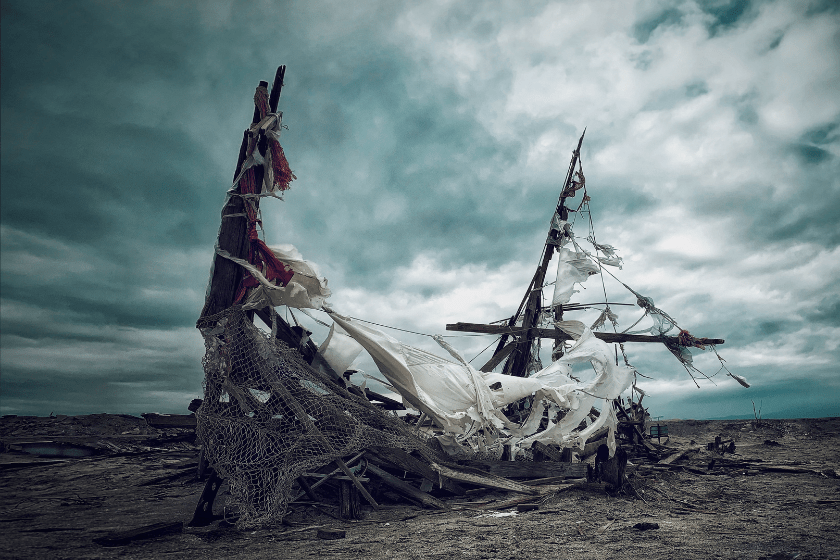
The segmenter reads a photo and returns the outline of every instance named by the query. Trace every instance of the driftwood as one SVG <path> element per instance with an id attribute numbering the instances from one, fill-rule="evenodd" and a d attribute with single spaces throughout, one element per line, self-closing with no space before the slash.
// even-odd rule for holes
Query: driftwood
<path id="1" fill-rule="evenodd" d="M 93 541 L 103 546 L 111 547 L 122 546 L 136 540 L 180 533 L 183 531 L 183 522 L 164 522 L 145 526 L 130 530 L 111 534 L 107 536 L 97 538 Z"/>
<path id="2" fill-rule="evenodd" d="M 667 457 L 661 460 L 656 464 L 661 465 L 669 465 L 684 457 L 686 455 L 690 453 L 698 451 L 701 448 L 697 447 L 691 447 L 682 450 Z"/>
<path id="3" fill-rule="evenodd" d="M 486 504 L 478 507 L 478 509 L 487 510 L 500 510 L 543 499 L 550 494 L 555 494 L 564 490 L 578 486 L 575 484 L 564 484 L 560 485 L 549 485 L 536 487 L 537 494 L 529 496 L 519 496 L 498 502 Z"/>
<path id="4" fill-rule="evenodd" d="M 464 495 L 466 491 L 463 487 L 436 471 L 427 463 L 400 449 L 379 447 L 372 447 L 367 454 L 368 460 L 380 466 L 392 466 L 422 477 L 432 483 L 437 483 L 439 487 L 457 495 Z"/>
<path id="5" fill-rule="evenodd" d="M 467 461 L 467 465 L 481 471 L 506 478 L 527 478 L 527 479 L 552 477 L 581 478 L 587 476 L 587 465 L 583 463 L 539 462 L 513 461 Z"/>
<path id="6" fill-rule="evenodd" d="M 461 465 L 449 467 L 449 466 L 432 463 L 431 467 L 436 471 L 442 475 L 455 480 L 487 488 L 517 492 L 525 494 L 533 494 L 538 493 L 534 489 L 528 486 L 493 473 L 483 472 L 482 470 L 468 466 Z"/>
<path id="7" fill-rule="evenodd" d="M 449 509 L 445 503 L 387 472 L 374 465 L 369 463 L 367 468 L 367 472 L 379 478 L 384 483 L 390 487 L 411 500 L 425 507 L 436 509 Z"/>

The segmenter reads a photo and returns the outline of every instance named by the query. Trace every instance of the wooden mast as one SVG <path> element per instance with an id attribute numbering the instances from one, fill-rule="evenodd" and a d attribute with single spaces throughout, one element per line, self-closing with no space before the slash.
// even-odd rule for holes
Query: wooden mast
<path id="1" fill-rule="evenodd" d="M 543 250 L 541 262 L 536 271 L 522 303 L 527 302 L 522 320 L 522 328 L 524 333 L 516 343 L 504 367 L 503 372 L 515 376 L 522 377 L 527 376 L 527 370 L 531 357 L 532 348 L 536 337 L 532 330 L 539 320 L 542 307 L 542 291 L 548 266 L 555 250 L 555 245 L 550 242 L 559 238 L 560 232 L 550 227 L 548 235 Z M 568 211 L 565 206 L 565 201 L 567 190 L 571 184 L 580 154 L 580 150 L 585 133 L 585 129 L 574 151 L 561 192 L 556 211 L 560 218 L 565 221 L 568 217 Z M 503 334 L 494 356 L 503 350 L 507 341 L 507 334 Z M 514 328 L 522 308 L 520 303 L 520 308 L 507 324 Z"/>
<path id="2" fill-rule="evenodd" d="M 564 341 L 574 338 L 556 328 L 540 328 L 537 324 L 542 307 L 541 299 L 543 286 L 548 265 L 555 249 L 554 242 L 560 237 L 561 232 L 551 227 L 542 254 L 542 259 L 515 314 L 509 319 L 506 325 L 465 323 L 446 324 L 446 330 L 501 335 L 500 339 L 493 356 L 480 370 L 486 372 L 490 371 L 507 358 L 502 372 L 516 376 L 526 376 L 532 350 L 533 340 L 540 338 L 553 339 L 555 349 Z M 568 209 L 565 205 L 566 198 L 574 195 L 573 181 L 585 132 L 585 129 L 574 151 L 567 172 L 556 210 L 557 217 L 564 221 L 568 220 Z M 622 333 L 608 333 L 594 332 L 594 336 L 609 343 L 619 343 L 624 342 L 663 343 L 670 346 L 681 346 L 680 337 L 666 336 L 633 335 Z M 564 305 L 557 305 L 554 317 L 556 321 L 563 320 Z M 719 345 L 725 343 L 724 339 L 715 339 L 703 338 L 703 344 Z M 568 309 L 580 308 L 580 304 L 569 304 Z M 522 314 L 522 327 L 515 324 Z M 507 342 L 512 335 L 516 340 Z"/>
<path id="3" fill-rule="evenodd" d="M 215 255 L 210 281 L 205 302 L 197 326 L 202 326 L 204 318 L 219 313 L 232 305 L 243 276 L 243 267 L 219 255 Z M 222 218 L 218 239 L 218 246 L 233 256 L 244 260 L 248 260 L 248 225 L 242 196 L 230 196 L 222 211 Z M 302 328 L 292 327 L 278 315 L 277 320 L 277 338 L 298 349 L 310 365 L 317 356 L 317 347 Z M 286 66 L 278 66 L 269 96 L 269 112 L 276 113 L 283 85 Z M 245 159 L 251 130 L 246 128 L 240 149 L 234 175 L 234 181 L 238 177 Z M 269 326 L 273 323 L 268 308 L 255 311 L 256 316 Z M 260 165 L 253 167 L 255 174 L 255 183 L 260 186 L 263 181 L 264 168 Z M 256 147 L 264 157 L 267 149 L 267 142 L 261 132 Z M 325 362 L 322 367 L 333 377 L 337 379 L 338 375 Z M 260 121 L 260 110 L 255 107 L 252 125 Z M 268 87 L 268 82 L 260 81 L 257 89 Z M 238 183 L 234 192 L 241 192 Z M 254 203 L 259 205 L 259 199 Z"/>

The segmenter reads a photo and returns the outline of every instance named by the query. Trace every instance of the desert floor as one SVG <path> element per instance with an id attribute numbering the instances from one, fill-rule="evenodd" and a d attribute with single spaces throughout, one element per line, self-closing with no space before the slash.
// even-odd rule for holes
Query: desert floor
<path id="1" fill-rule="evenodd" d="M 93 542 L 96 538 L 158 522 L 190 521 L 204 483 L 195 480 L 196 449 L 184 431 L 150 429 L 141 418 L 113 415 L 53 418 L 5 417 L 0 421 L 0 436 L 4 451 L 0 456 L 0 557 L 9 558 L 343 558 L 447 559 L 628 558 L 647 560 L 679 558 L 840 559 L 838 508 L 840 501 L 840 418 L 765 421 L 757 428 L 752 421 L 665 421 L 672 434 L 667 446 L 677 450 L 696 445 L 703 448 L 666 468 L 643 464 L 628 468 L 630 482 L 642 499 L 623 494 L 611 497 L 600 484 L 582 484 L 545 499 L 538 510 L 518 514 L 515 508 L 499 511 L 476 509 L 511 496 L 491 491 L 449 500 L 451 510 L 425 510 L 407 503 L 386 504 L 377 512 L 366 506 L 364 520 L 340 521 L 311 507 L 299 506 L 287 517 L 288 524 L 244 532 L 220 522 L 110 548 Z M 76 442 L 99 448 L 102 454 L 77 458 L 45 458 L 21 452 L 21 443 L 40 441 Z M 704 447 L 717 436 L 735 441 L 735 453 L 722 456 Z M 346 529 L 346 539 L 319 540 L 316 527 Z M 644 531 L 633 527 L 641 522 L 659 526 Z M 224 509 L 225 495 L 216 499 L 216 512 Z"/>

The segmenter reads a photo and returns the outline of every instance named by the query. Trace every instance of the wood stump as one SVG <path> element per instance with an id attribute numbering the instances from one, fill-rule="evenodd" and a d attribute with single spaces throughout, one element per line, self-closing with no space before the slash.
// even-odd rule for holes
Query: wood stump
<path id="1" fill-rule="evenodd" d="M 339 481 L 340 517 L 344 519 L 361 519 L 361 513 L 360 494 L 358 489 L 353 485 L 349 479 L 345 480 L 344 477 L 337 477 Z"/>

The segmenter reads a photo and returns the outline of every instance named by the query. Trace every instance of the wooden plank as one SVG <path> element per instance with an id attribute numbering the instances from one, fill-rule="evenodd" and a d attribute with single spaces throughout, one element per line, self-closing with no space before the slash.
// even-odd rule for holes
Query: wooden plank
<path id="1" fill-rule="evenodd" d="M 532 488 L 510 479 L 469 466 L 461 465 L 453 465 L 449 466 L 432 463 L 431 467 L 442 475 L 454 480 L 479 486 L 528 494 L 534 494 L 537 492 Z"/>
<path id="2" fill-rule="evenodd" d="M 367 467 L 367 472 L 376 476 L 381 479 L 384 483 L 413 501 L 420 503 L 425 507 L 436 509 L 449 509 L 445 503 L 418 489 L 406 482 L 383 470 L 375 465 L 369 463 Z"/>
<path id="3" fill-rule="evenodd" d="M 587 482 L 589 478 L 570 479 L 564 476 L 560 476 L 558 477 L 550 477 L 538 479 L 524 480 L 523 483 L 529 486 L 538 486 L 554 484 L 583 484 Z"/>
<path id="4" fill-rule="evenodd" d="M 566 462 L 561 451 L 552 446 L 550 446 L 536 440 L 532 445 L 532 450 L 539 452 L 550 460 L 556 462 Z"/>
<path id="5" fill-rule="evenodd" d="M 365 388 L 364 394 L 369 400 L 383 403 L 383 408 L 390 410 L 405 410 L 405 406 L 400 402 Z"/>
<path id="6" fill-rule="evenodd" d="M 557 329 L 534 328 L 528 329 L 514 326 L 481 324 L 460 322 L 453 324 L 446 324 L 446 330 L 451 331 L 491 334 L 525 335 L 528 330 L 534 337 L 547 338 L 558 340 L 574 340 L 571 336 L 564 332 Z M 594 332 L 595 337 L 610 343 L 630 342 L 653 343 L 678 344 L 678 338 L 671 336 L 634 335 L 621 333 L 610 333 Z M 707 339 L 709 344 L 721 345 L 726 341 L 722 339 Z"/>
<path id="7" fill-rule="evenodd" d="M 489 372 L 491 371 L 506 358 L 510 355 L 511 352 L 515 349 L 516 345 L 514 342 L 510 342 L 498 351 L 494 355 L 489 361 L 480 368 L 480 371 L 485 372 Z"/>
<path id="8" fill-rule="evenodd" d="M 691 447 L 682 450 L 667 457 L 657 462 L 658 465 L 669 465 L 680 459 L 684 456 L 691 452 L 698 451 L 701 447 Z"/>
<path id="9" fill-rule="evenodd" d="M 337 475 L 342 470 L 339 468 L 337 468 L 310 486 L 310 491 L 311 491 L 325 483 L 333 477 Z M 352 465 L 366 453 L 363 451 L 359 453 L 346 462 L 348 466 Z M 296 501 L 303 497 L 306 491 L 302 491 L 290 501 Z"/>
<path id="10" fill-rule="evenodd" d="M 424 478 L 433 483 L 438 483 L 439 487 L 457 495 L 465 495 L 465 489 L 456 483 L 432 469 L 428 464 L 400 449 L 396 448 L 372 447 L 367 454 L 369 460 L 373 461 L 381 467 L 383 462 L 405 471 L 413 473 Z"/>
<path id="11" fill-rule="evenodd" d="M 575 484 L 563 484 L 561 485 L 551 485 L 536 487 L 537 494 L 529 496 L 518 496 L 499 502 L 491 503 L 480 506 L 476 509 L 485 510 L 501 510 L 542 499 L 548 495 L 557 493 L 578 486 Z"/>
<path id="12" fill-rule="evenodd" d="M 469 461 L 467 465 L 491 474 L 507 478 L 538 478 L 557 477 L 576 478 L 587 477 L 586 463 L 535 462 L 521 461 Z"/>
<path id="13" fill-rule="evenodd" d="M 639 441 L 644 445 L 644 447 L 653 453 L 657 453 L 656 449 L 651 442 L 649 442 L 642 430 L 634 423 L 633 428 L 638 437 Z M 623 416 L 628 421 L 632 421 L 632 420 L 628 413 L 619 400 L 612 401 L 617 409 L 618 416 Z"/>

